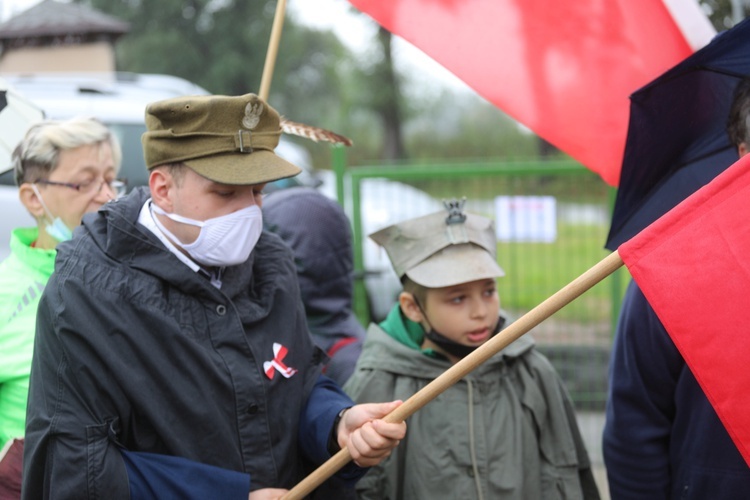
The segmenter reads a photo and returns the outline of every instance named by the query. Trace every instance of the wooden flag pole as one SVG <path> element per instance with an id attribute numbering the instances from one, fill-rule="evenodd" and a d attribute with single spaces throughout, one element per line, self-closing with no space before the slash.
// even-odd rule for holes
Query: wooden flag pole
<path id="1" fill-rule="evenodd" d="M 435 379 L 386 416 L 384 420 L 388 422 L 402 422 L 466 375 L 503 349 L 621 267 L 623 262 L 617 251 L 615 251 L 496 335 Z M 301 500 L 350 461 L 351 457 L 347 449 L 343 449 L 299 483 L 283 497 L 283 500 Z"/>
<path id="2" fill-rule="evenodd" d="M 269 97 L 271 82 L 273 74 L 281 36 L 286 7 L 286 0 L 278 0 L 272 27 L 271 35 L 267 52 L 258 96 L 262 99 L 267 102 Z"/>

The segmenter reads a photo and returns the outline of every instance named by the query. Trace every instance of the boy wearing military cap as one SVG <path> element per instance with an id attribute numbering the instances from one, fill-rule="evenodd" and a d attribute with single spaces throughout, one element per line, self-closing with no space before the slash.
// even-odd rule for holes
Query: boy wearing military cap
<path id="1" fill-rule="evenodd" d="M 301 480 L 312 467 L 328 459 L 340 447 L 347 446 L 357 465 L 376 465 L 404 435 L 405 426 L 378 420 L 399 404 L 356 405 L 331 381 L 320 375 L 324 357 L 308 334 L 291 252 L 277 236 L 262 231 L 261 192 L 266 182 L 298 174 L 299 169 L 274 154 L 281 132 L 278 113 L 254 94 L 239 96 L 203 96 L 176 98 L 151 104 L 146 110 L 145 157 L 150 173 L 149 184 L 85 217 L 73 240 L 59 246 L 55 271 L 40 301 L 36 344 L 32 367 L 24 467 L 24 498 L 275 498 Z M 350 465 L 339 477 L 356 481 L 364 470 Z"/>
<path id="2" fill-rule="evenodd" d="M 554 498 L 599 498 L 569 396 L 554 369 L 526 335 L 510 345 L 410 417 L 408 432 L 399 447 L 381 464 L 371 469 L 356 486 L 359 498 L 511 498 L 520 500 Z M 492 220 L 462 211 L 463 201 L 446 203 L 447 210 L 393 225 L 371 235 L 372 239 L 384 247 L 404 287 L 398 302 L 383 323 L 370 325 L 363 352 L 344 390 L 359 402 L 408 398 L 501 330 L 503 323 L 495 279 L 505 274 L 496 262 L 496 244 Z"/>

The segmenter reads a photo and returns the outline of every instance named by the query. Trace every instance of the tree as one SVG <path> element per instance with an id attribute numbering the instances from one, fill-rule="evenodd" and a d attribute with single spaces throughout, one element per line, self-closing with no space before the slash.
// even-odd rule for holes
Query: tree
<path id="1" fill-rule="evenodd" d="M 750 1 L 746 0 L 700 0 L 700 4 L 708 16 L 717 31 L 722 31 L 732 27 L 747 16 L 750 12 Z"/>
<path id="2" fill-rule="evenodd" d="M 392 34 L 380 26 L 377 36 L 377 40 L 380 51 L 381 58 L 372 68 L 372 92 L 369 96 L 369 103 L 372 108 L 380 117 L 383 128 L 383 141 L 382 158 L 386 160 L 406 159 L 406 153 L 402 133 L 401 99 L 399 79 L 394 68 L 392 52 Z"/>

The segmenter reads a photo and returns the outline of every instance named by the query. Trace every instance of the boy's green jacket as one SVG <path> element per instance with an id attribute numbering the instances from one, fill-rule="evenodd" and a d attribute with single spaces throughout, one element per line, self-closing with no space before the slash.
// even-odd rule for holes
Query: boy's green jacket
<path id="1" fill-rule="evenodd" d="M 30 370 L 33 350 L 37 308 L 41 294 L 54 268 L 56 251 L 32 248 L 31 244 L 38 238 L 38 228 L 20 228 L 12 232 L 10 245 L 11 253 L 0 265 L 0 449 L 9 438 L 23 437 L 24 433 Z"/>
<path id="2" fill-rule="evenodd" d="M 384 462 L 370 470 L 357 485 L 358 497 L 365 499 L 457 498 L 508 499 L 599 498 L 587 454 L 577 424 L 572 404 L 562 382 L 548 360 L 536 350 L 532 338 L 524 336 L 487 361 L 407 419 L 407 436 Z M 358 403 L 406 400 L 451 366 L 450 362 L 420 350 L 413 323 L 394 310 L 381 325 L 370 325 L 365 346 L 354 373 L 343 389 Z"/>

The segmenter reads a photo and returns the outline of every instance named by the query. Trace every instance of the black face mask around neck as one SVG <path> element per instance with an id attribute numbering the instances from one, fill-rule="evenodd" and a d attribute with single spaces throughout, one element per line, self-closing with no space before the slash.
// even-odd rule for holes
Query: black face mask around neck
<path id="1" fill-rule="evenodd" d="M 425 336 L 435 344 L 448 353 L 459 358 L 463 358 L 470 354 L 480 346 L 470 346 L 458 343 L 450 339 L 433 329 L 432 329 L 424 334 Z M 503 327 L 505 323 L 505 319 L 503 316 L 499 316 L 490 338 L 497 334 Z"/>

